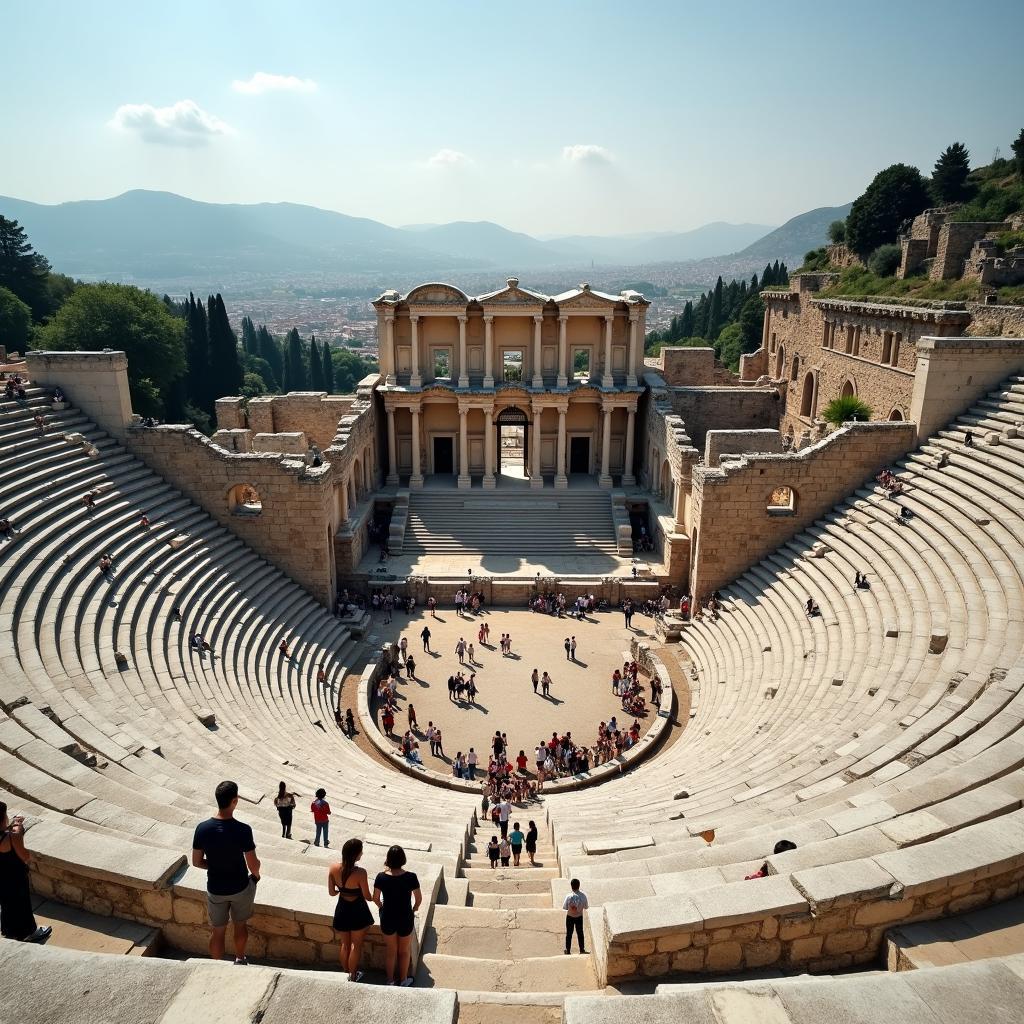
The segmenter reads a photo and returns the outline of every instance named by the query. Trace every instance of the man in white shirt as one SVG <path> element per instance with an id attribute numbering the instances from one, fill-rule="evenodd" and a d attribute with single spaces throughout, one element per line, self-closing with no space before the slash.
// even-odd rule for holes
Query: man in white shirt
<path id="1" fill-rule="evenodd" d="M 475 751 L 475 749 L 471 747 L 468 754 L 468 769 L 470 781 L 474 781 L 479 758 Z"/>
<path id="2" fill-rule="evenodd" d="M 505 840 L 508 830 L 508 825 L 511 812 L 511 804 L 507 797 L 504 797 L 499 804 L 499 821 L 501 838 Z"/>
<path id="3" fill-rule="evenodd" d="M 579 952 L 585 955 L 587 951 L 584 946 L 583 914 L 589 907 L 588 899 L 580 888 L 580 880 L 573 878 L 570 883 L 572 892 L 564 899 L 563 908 L 566 912 L 566 937 L 565 954 L 570 955 L 572 935 L 575 930 L 578 942 Z"/>

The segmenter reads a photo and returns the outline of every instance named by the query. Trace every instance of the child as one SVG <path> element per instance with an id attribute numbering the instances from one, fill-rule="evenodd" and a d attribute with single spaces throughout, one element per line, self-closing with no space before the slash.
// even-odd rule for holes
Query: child
<path id="1" fill-rule="evenodd" d="M 491 869 L 496 869 L 500 853 L 499 843 L 496 835 L 492 835 L 491 839 L 487 847 L 487 851 L 490 862 Z"/>

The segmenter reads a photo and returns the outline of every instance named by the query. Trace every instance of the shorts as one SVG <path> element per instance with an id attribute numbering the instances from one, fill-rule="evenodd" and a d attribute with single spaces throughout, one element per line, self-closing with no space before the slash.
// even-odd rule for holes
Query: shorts
<path id="1" fill-rule="evenodd" d="M 246 921 L 253 915 L 256 890 L 256 884 L 251 878 L 245 889 L 237 893 L 228 895 L 220 895 L 207 893 L 208 912 L 211 925 L 216 928 L 224 927 L 228 924 L 229 918 L 235 923 L 242 923 Z"/>
<path id="2" fill-rule="evenodd" d="M 380 917 L 380 930 L 385 936 L 394 935 L 403 938 L 411 935 L 414 925 L 414 915 L 410 912 L 406 915 L 400 915 L 396 917 L 382 913 Z"/>

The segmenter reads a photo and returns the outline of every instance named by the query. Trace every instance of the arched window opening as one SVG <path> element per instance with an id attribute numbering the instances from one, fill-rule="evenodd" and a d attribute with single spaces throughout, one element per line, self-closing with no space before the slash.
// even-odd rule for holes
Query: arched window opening
<path id="1" fill-rule="evenodd" d="M 848 378 L 843 385 L 841 392 L 841 397 L 845 399 L 853 397 L 856 395 L 856 388 L 854 382 Z"/>
<path id="2" fill-rule="evenodd" d="M 768 514 L 778 516 L 791 515 L 795 514 L 795 492 L 791 487 L 783 485 L 772 489 L 768 499 L 767 510 Z"/>
<path id="3" fill-rule="evenodd" d="M 813 414 L 814 384 L 814 373 L 808 372 L 804 378 L 802 389 L 800 411 L 800 416 L 810 418 Z"/>
<path id="4" fill-rule="evenodd" d="M 893 408 L 888 417 L 890 421 L 904 421 L 904 416 L 900 408 L 896 407 Z"/>

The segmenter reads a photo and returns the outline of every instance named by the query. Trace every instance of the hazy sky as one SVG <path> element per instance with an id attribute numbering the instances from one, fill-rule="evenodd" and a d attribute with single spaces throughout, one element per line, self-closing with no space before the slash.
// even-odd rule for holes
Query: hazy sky
<path id="1" fill-rule="evenodd" d="M 956 139 L 968 145 L 975 162 L 986 162 L 1024 127 L 1020 48 L 1024 35 L 1024 0 L 991 0 L 980 6 L 945 0 L 758 2 L 478 2 L 274 3 L 233 0 L 169 3 L 0 0 L 4 61 L 0 69 L 0 193 L 42 202 L 111 196 L 132 188 L 162 189 L 217 202 L 295 201 L 395 224 L 486 219 L 536 234 L 688 229 L 713 220 L 775 224 L 813 207 L 848 202 L 884 165 L 903 160 L 929 171 L 940 149 Z"/>

